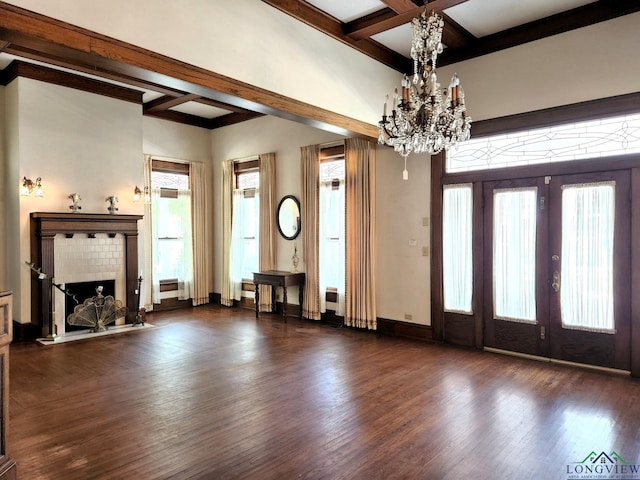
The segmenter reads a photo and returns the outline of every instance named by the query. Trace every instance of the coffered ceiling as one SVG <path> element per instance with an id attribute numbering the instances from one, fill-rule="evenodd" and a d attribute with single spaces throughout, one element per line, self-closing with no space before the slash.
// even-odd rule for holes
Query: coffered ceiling
<path id="1" fill-rule="evenodd" d="M 273 107 L 260 101 L 269 93 L 250 86 L 228 86 L 230 80 L 218 78 L 196 84 L 134 66 L 114 55 L 89 65 L 86 54 L 74 50 L 69 39 L 66 49 L 37 32 L 40 19 L 0 1 L 0 84 L 5 84 L 20 75 L 104 94 L 128 96 L 127 90 L 139 95 L 145 115 L 212 129 L 275 112 Z M 472 58 L 624 15 L 640 11 L 639 0 L 430 0 L 426 8 L 442 13 L 445 21 L 443 36 L 444 52 L 439 59 L 440 66 Z M 262 0 L 267 4 L 351 47 L 403 73 L 412 71 L 409 49 L 411 37 L 410 21 L 425 8 L 423 0 Z M 348 120 L 332 116 L 330 111 L 312 115 L 323 118 L 322 122 L 313 119 L 306 123 L 317 125 L 338 120 L 344 132 L 369 133 L 368 126 L 351 125 Z M 305 121 L 305 109 L 293 101 L 276 100 L 278 112 L 298 121 Z M 236 97 L 228 93 L 235 90 L 249 92 Z M 59 30 L 63 32 L 55 22 L 51 22 L 50 28 Z M 25 20 L 32 23 L 23 28 Z M 199 88 L 205 82 L 209 87 Z"/>

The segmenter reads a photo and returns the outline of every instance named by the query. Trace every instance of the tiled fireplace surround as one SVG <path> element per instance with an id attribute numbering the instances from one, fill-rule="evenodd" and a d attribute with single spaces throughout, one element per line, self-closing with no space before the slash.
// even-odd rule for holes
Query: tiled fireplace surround
<path id="1" fill-rule="evenodd" d="M 115 280 L 115 287 L 114 298 L 126 304 L 126 276 L 124 256 L 124 238 L 121 234 L 111 238 L 108 234 L 97 234 L 92 238 L 86 234 L 77 234 L 70 238 L 62 234 L 57 234 L 54 239 L 54 264 L 56 271 L 55 275 L 56 283 L 61 284 L 66 290 L 70 283 L 88 282 L 110 280 Z M 56 288 L 55 293 L 55 323 L 58 334 L 63 335 L 65 331 L 65 318 L 73 312 L 65 311 L 65 294 Z M 117 325 L 125 323 L 125 318 L 115 320 Z M 77 297 L 80 304 L 86 299 Z M 68 291 L 73 294 L 73 290 Z"/>
<path id="2" fill-rule="evenodd" d="M 138 273 L 138 237 L 137 222 L 142 216 L 134 215 L 80 214 L 76 213 L 47 213 L 33 212 L 31 216 L 31 261 L 45 272 L 54 276 L 56 283 L 60 284 L 115 279 L 115 298 L 122 301 L 128 311 L 126 320 L 129 324 L 135 317 L 137 306 L 136 290 Z M 38 325 L 43 336 L 53 333 L 49 331 L 50 305 L 50 289 L 42 287 L 46 285 L 34 275 L 32 281 L 32 323 Z M 58 334 L 63 335 L 65 331 L 64 294 L 56 289 L 55 304 L 55 324 Z M 124 319 L 117 322 L 124 323 Z M 77 299 L 81 302 L 85 299 Z"/>

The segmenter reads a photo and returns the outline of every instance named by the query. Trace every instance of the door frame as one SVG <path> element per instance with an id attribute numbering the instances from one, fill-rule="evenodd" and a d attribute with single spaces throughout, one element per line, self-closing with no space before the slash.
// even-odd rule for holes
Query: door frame
<path id="1" fill-rule="evenodd" d="M 465 316 L 445 314 L 443 306 L 442 260 L 442 206 L 443 184 L 472 183 L 474 207 L 473 228 L 476 233 L 482 231 L 482 182 L 486 181 L 578 173 L 586 173 L 611 170 L 630 170 L 631 180 L 631 278 L 630 291 L 639 293 L 631 296 L 631 376 L 640 377 L 640 241 L 640 208 L 640 154 L 533 166 L 517 167 L 450 174 L 445 173 L 445 153 L 431 156 L 431 216 L 432 220 L 431 239 L 432 250 L 431 265 L 431 322 L 433 339 L 483 348 L 483 319 L 479 302 L 483 297 L 483 255 L 475 254 L 473 262 L 473 314 Z M 473 136 L 477 137 L 537 127 L 555 125 L 574 121 L 601 118 L 640 111 L 640 93 L 635 93 L 542 110 L 474 123 Z M 483 252 L 483 235 L 473 234 L 473 252 Z"/>

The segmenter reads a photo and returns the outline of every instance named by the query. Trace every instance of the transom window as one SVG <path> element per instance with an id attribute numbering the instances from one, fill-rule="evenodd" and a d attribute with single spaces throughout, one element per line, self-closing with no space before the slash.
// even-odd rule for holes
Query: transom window
<path id="1" fill-rule="evenodd" d="M 640 113 L 521 131 L 471 139 L 458 145 L 456 149 L 449 150 L 447 155 L 446 172 L 451 173 L 579 160 L 584 159 L 640 153 Z"/>

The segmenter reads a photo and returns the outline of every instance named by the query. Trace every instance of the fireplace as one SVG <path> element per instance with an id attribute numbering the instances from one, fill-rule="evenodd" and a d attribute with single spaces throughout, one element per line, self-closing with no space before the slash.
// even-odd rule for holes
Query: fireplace
<path id="1" fill-rule="evenodd" d="M 105 279 L 115 279 L 114 297 L 122 302 L 127 308 L 127 315 L 121 322 L 132 323 L 135 319 L 138 304 L 136 295 L 138 271 L 138 235 L 137 222 L 143 216 L 135 215 L 61 213 L 50 213 L 34 212 L 31 216 L 31 262 L 47 274 L 53 276 L 58 284 L 86 282 L 95 282 Z M 50 331 L 51 303 L 51 290 L 33 274 L 31 287 L 32 293 L 32 323 L 37 325 L 42 336 L 52 333 L 64 334 L 66 320 L 64 294 L 56 289 L 54 299 L 54 323 L 56 331 Z M 85 298 L 78 298 L 81 303 Z"/>
<path id="2" fill-rule="evenodd" d="M 103 287 L 101 294 L 105 296 L 110 295 L 117 299 L 115 292 L 115 279 L 104 280 L 70 283 L 65 283 L 65 289 L 68 295 L 65 295 L 64 324 L 64 331 L 67 332 L 79 330 L 84 330 L 88 328 L 84 326 L 71 325 L 67 320 L 74 310 L 77 305 L 82 305 L 84 301 L 97 295 L 96 288 Z"/>

